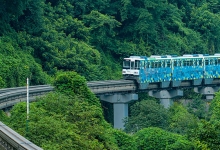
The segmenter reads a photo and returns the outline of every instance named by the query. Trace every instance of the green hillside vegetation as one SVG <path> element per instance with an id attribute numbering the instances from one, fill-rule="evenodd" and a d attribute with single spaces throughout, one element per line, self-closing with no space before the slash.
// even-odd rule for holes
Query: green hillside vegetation
<path id="1" fill-rule="evenodd" d="M 36 102 L 31 103 L 30 108 L 30 117 L 27 131 L 26 120 L 26 103 L 20 103 L 12 108 L 10 117 L 6 117 L 3 113 L 0 114 L 4 121 L 8 124 L 15 130 L 29 139 L 36 144 L 40 146 L 44 149 L 63 149 L 95 149 L 93 150 L 102 149 L 128 149 L 132 150 L 139 149 L 178 149 L 182 148 L 189 149 L 198 148 L 202 146 L 206 148 L 206 144 L 191 142 L 187 137 L 170 132 L 156 127 L 156 123 L 151 125 L 155 127 L 143 125 L 143 129 L 140 128 L 132 134 L 128 134 L 120 130 L 113 129 L 111 125 L 105 121 L 99 100 L 90 91 L 86 85 L 85 78 L 74 72 L 65 72 L 60 74 L 55 78 L 56 91 L 48 94 Z M 155 105 L 160 110 L 167 111 L 158 104 L 152 102 L 152 105 Z M 153 116 L 160 114 L 153 109 L 149 113 Z M 196 137 L 193 141 L 200 142 L 198 141 Z M 141 120 L 143 116 L 139 116 Z M 181 123 L 177 124 L 181 127 Z M 64 86 L 66 90 L 63 90 Z M 155 121 L 149 120 L 151 122 Z M 85 90 L 78 90 L 83 89 Z"/>
<path id="2" fill-rule="evenodd" d="M 59 70 L 68 71 L 75 71 L 89 80 L 117 79 L 121 78 L 121 62 L 123 57 L 127 57 L 131 55 L 143 55 L 148 56 L 152 54 L 177 54 L 179 55 L 191 53 L 207 53 L 211 54 L 219 52 L 219 39 L 220 29 L 219 24 L 220 20 L 219 15 L 219 3 L 217 0 L 189 1 L 177 1 L 171 0 L 165 1 L 145 0 L 119 0 L 113 1 L 107 0 L 103 1 L 99 0 L 91 1 L 85 0 L 81 1 L 65 0 L 19 0 L 12 3 L 2 0 L 0 12 L 1 16 L 0 27 L 1 52 L 4 56 L 8 54 L 12 55 L 13 51 L 22 55 L 29 55 L 29 57 L 33 57 L 35 62 L 40 65 L 44 72 L 53 77 Z M 31 76 L 35 78 L 30 84 L 43 83 L 38 81 L 38 77 L 35 74 Z M 13 81 L 10 85 L 2 85 L 6 87 L 21 85 L 17 81 Z M 5 75 L 0 75 L 3 81 L 6 82 Z M 12 58 L 17 58 L 13 55 Z"/>
<path id="3" fill-rule="evenodd" d="M 0 111 L 0 121 L 2 121 L 33 142 L 45 149 L 117 149 L 127 150 L 144 149 L 167 149 L 171 150 L 184 149 L 196 149 L 200 150 L 213 149 L 220 149 L 219 137 L 220 129 L 219 117 L 220 97 L 218 92 L 207 111 L 208 103 L 202 100 L 202 96 L 188 91 L 184 98 L 193 100 L 187 106 L 183 106 L 180 102 L 176 102 L 171 108 L 167 109 L 161 107 L 158 101 L 143 94 L 139 95 L 139 101 L 131 103 L 129 108 L 130 116 L 125 121 L 125 131 L 113 129 L 112 124 L 112 112 L 110 104 L 101 103 L 86 85 L 87 81 L 116 79 L 121 79 L 122 59 L 131 55 L 139 55 L 150 56 L 150 55 L 207 53 L 209 54 L 220 53 L 220 2 L 216 0 L 202 0 L 198 1 L 192 0 L 104 0 L 26 0 L 8 1 L 0 0 L 0 82 L 0 88 L 25 86 L 27 76 L 30 80 L 30 85 L 52 84 L 56 87 L 56 91 L 49 94 L 30 105 L 30 119 L 28 133 L 26 129 L 26 103 L 20 103 L 12 108 L 10 117 L 6 116 L 4 112 Z"/>

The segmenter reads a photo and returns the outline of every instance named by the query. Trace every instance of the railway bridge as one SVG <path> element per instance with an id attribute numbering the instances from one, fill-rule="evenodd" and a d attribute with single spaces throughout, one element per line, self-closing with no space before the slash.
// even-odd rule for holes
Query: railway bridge
<path id="1" fill-rule="evenodd" d="M 193 88 L 195 92 L 200 93 L 206 96 L 206 99 L 213 99 L 215 92 L 219 91 L 220 85 L 220 79 L 214 79 L 207 83 L 203 82 L 198 85 L 191 81 L 182 81 L 178 86 L 174 86 L 171 84 L 165 86 L 161 85 L 163 83 L 150 83 L 147 88 L 143 90 L 138 89 L 138 86 L 135 81 L 131 80 L 116 80 L 96 81 L 92 81 L 87 83 L 87 84 L 91 91 L 95 94 L 102 100 L 113 104 L 114 112 L 114 128 L 124 128 L 123 118 L 128 117 L 128 103 L 135 100 L 138 100 L 138 93 L 143 92 L 148 92 L 149 95 L 160 99 L 162 105 L 167 109 L 172 103 L 172 99 L 178 97 L 183 96 L 183 89 Z M 0 122 L 0 148 L 11 149 L 41 149 L 6 126 Z M 26 101 L 26 87 L 19 87 L 15 88 L 1 89 L 0 92 L 0 109 L 5 109 L 12 106 L 17 103 L 22 101 Z M 35 100 L 36 97 L 41 96 L 48 92 L 53 91 L 53 87 L 49 85 L 41 85 L 37 86 L 31 86 L 29 91 L 30 93 L 30 100 Z"/>
<path id="2" fill-rule="evenodd" d="M 177 85 L 179 86 L 175 86 L 171 83 L 167 85 L 164 86 L 164 83 L 149 83 L 146 89 L 138 89 L 138 86 L 134 80 L 114 80 L 100 81 L 96 81 L 88 82 L 87 84 L 91 91 L 97 95 L 100 99 L 100 100 L 105 101 L 111 103 L 113 103 L 114 115 L 114 128 L 119 128 L 123 129 L 124 128 L 124 124 L 123 119 L 128 116 L 128 103 L 132 101 L 138 100 L 138 93 L 143 92 L 147 92 L 149 96 L 151 96 L 160 99 L 160 103 L 166 108 L 168 108 L 173 103 L 173 99 L 176 98 L 180 97 L 184 95 L 183 90 L 186 89 L 193 88 L 195 93 L 199 93 L 205 96 L 207 100 L 210 100 L 214 98 L 214 94 L 220 89 L 220 79 L 213 79 L 206 82 L 201 82 L 200 84 L 196 84 L 196 82 L 187 80 L 183 81 L 182 81 Z"/>

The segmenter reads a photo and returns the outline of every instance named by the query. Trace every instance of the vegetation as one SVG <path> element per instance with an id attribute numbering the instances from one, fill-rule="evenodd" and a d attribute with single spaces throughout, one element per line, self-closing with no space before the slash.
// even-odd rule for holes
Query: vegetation
<path id="1" fill-rule="evenodd" d="M 148 127 L 150 128 L 146 128 L 137 132 L 135 136 L 136 136 L 136 141 L 139 149 L 151 150 L 164 149 L 174 150 L 181 149 L 187 150 L 196 149 L 196 147 L 193 143 L 189 141 L 184 137 L 180 135 L 173 133 L 168 132 L 163 130 L 159 128 L 153 127 Z"/>
<path id="2" fill-rule="evenodd" d="M 130 116 L 127 120 L 126 118 L 125 127 L 125 131 L 131 133 L 137 132 L 138 131 L 144 128 L 151 127 L 159 127 L 164 129 L 167 128 L 168 124 L 167 125 L 168 115 L 168 111 L 161 105 L 152 100 L 143 100 L 141 101 L 136 103 L 132 105 L 130 109 L 131 109 Z"/>
<path id="3" fill-rule="evenodd" d="M 202 97 L 189 91 L 188 98 L 193 101 L 184 106 L 177 101 L 171 108 L 165 110 L 155 99 L 147 97 L 144 93 L 140 97 L 140 101 L 130 104 L 130 115 L 125 124 L 125 131 L 113 129 L 111 125 L 105 121 L 102 108 L 104 107 L 105 115 L 109 115 L 107 119 L 111 123 L 112 111 L 106 109 L 113 107 L 105 103 L 101 104 L 94 94 L 90 92 L 85 81 L 115 79 L 121 79 L 121 66 L 122 58 L 132 55 L 144 55 L 148 56 L 152 54 L 160 55 L 167 54 L 207 53 L 212 54 L 220 52 L 220 12 L 220 2 L 216 0 L 187 1 L 179 0 L 103 0 L 25 0 L 9 1 L 1 0 L 0 11 L 0 88 L 24 86 L 27 77 L 29 77 L 31 85 L 48 84 L 54 84 L 56 91 L 45 96 L 37 102 L 31 103 L 29 128 L 28 133 L 25 129 L 25 103 L 20 103 L 12 108 L 10 117 L 5 116 L 4 112 L 0 111 L 0 120 L 3 121 L 21 134 L 26 136 L 32 141 L 45 149 L 129 149 L 133 150 L 138 149 L 219 149 L 219 138 L 220 128 L 219 115 L 220 97 L 218 92 L 207 110 L 209 103 L 202 102 Z"/>

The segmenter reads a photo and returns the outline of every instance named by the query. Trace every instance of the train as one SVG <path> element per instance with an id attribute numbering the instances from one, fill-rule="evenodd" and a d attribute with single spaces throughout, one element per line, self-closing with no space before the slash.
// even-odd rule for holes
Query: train
<path id="1" fill-rule="evenodd" d="M 178 87 L 182 81 L 187 80 L 192 81 L 194 85 L 209 84 L 216 78 L 220 78 L 220 53 L 217 53 L 213 55 L 205 54 L 185 54 L 181 56 L 173 55 L 151 55 L 150 57 L 144 56 L 131 56 L 127 58 L 124 58 L 123 62 L 123 66 L 122 73 L 124 79 L 129 80 L 135 80 L 138 84 L 140 89 L 146 89 L 150 83 L 160 83 L 161 89 L 169 86 L 174 87 Z"/>

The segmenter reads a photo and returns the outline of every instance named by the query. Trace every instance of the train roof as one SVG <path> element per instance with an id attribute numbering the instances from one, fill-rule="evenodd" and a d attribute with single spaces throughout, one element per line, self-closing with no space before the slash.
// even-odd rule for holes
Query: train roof
<path id="1" fill-rule="evenodd" d="M 219 58 L 220 60 L 220 53 L 217 53 L 213 55 L 203 54 L 184 54 L 183 56 L 171 55 L 151 55 L 150 57 L 142 56 L 130 56 L 129 58 L 125 58 L 123 59 L 127 60 L 125 59 L 133 61 L 138 60 L 168 60 L 173 59 L 171 60 L 182 59 L 201 59 L 205 58 L 203 59 L 210 58 Z"/>

